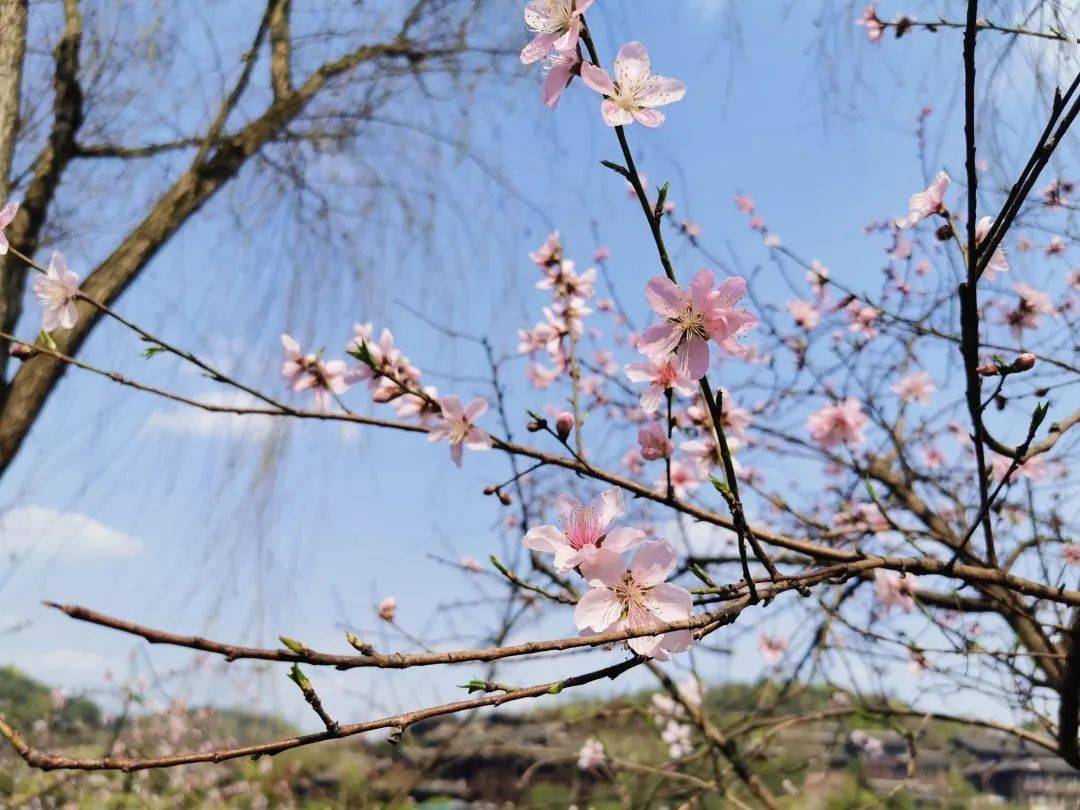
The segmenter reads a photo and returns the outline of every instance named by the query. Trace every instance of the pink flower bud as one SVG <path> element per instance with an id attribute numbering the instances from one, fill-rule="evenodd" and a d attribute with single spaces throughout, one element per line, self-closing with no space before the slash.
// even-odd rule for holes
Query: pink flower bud
<path id="1" fill-rule="evenodd" d="M 1015 372 L 1025 371 L 1033 368 L 1036 362 L 1036 356 L 1030 353 L 1025 353 L 1018 356 L 1012 365 L 1012 370 Z"/>
<path id="2" fill-rule="evenodd" d="M 29 346 L 19 343 L 12 343 L 9 347 L 8 352 L 10 357 L 22 360 L 26 360 L 32 357 L 34 353 L 33 349 Z"/>
<path id="3" fill-rule="evenodd" d="M 378 607 L 377 613 L 380 618 L 388 622 L 394 621 L 397 605 L 396 599 L 392 596 L 388 596 L 381 601 Z"/>
<path id="4" fill-rule="evenodd" d="M 996 363 L 987 363 L 977 367 L 976 371 L 980 376 L 985 377 L 999 376 L 1001 373 L 1001 369 Z"/>
<path id="5" fill-rule="evenodd" d="M 559 438 L 564 441 L 569 437 L 575 426 L 575 419 L 572 413 L 565 411 L 558 415 L 556 422 L 556 432 Z"/>

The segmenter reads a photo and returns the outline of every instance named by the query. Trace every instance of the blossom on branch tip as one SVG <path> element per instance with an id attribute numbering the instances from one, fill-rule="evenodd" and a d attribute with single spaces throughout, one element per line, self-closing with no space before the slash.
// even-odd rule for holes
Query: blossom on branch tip
<path id="1" fill-rule="evenodd" d="M 378 616 L 385 621 L 389 622 L 393 622 L 396 615 L 397 603 L 396 598 L 392 596 L 387 596 L 379 604 L 377 610 Z"/>
<path id="2" fill-rule="evenodd" d="M 876 11 L 876 2 L 871 2 L 865 8 L 859 18 L 855 20 L 855 24 L 866 27 L 867 31 L 867 35 L 870 42 L 879 42 L 886 28 L 878 17 Z"/>
<path id="3" fill-rule="evenodd" d="M 546 75 L 541 92 L 542 101 L 552 109 L 556 108 L 562 93 L 569 85 L 578 73 L 581 60 L 579 53 L 576 48 L 569 50 L 558 50 L 544 58 L 544 67 Z"/>
<path id="4" fill-rule="evenodd" d="M 54 251 L 46 272 L 35 279 L 33 289 L 43 308 L 42 330 L 50 332 L 58 328 L 71 329 L 76 324 L 78 316 L 76 302 L 79 292 L 79 276 L 68 269 L 64 256 L 58 251 Z"/>
<path id="5" fill-rule="evenodd" d="M 685 95 L 686 87 L 684 83 L 674 79 L 652 74 L 648 52 L 640 42 L 629 42 L 621 48 L 615 60 L 615 80 L 602 68 L 587 62 L 581 65 L 581 76 L 586 85 L 605 96 L 601 109 L 604 120 L 609 126 L 623 126 L 636 121 L 648 127 L 659 127 L 666 117 L 655 108 L 678 101 Z"/>
<path id="6" fill-rule="evenodd" d="M 640 630 L 690 618 L 692 611 L 692 597 L 688 590 L 665 581 L 676 565 L 676 551 L 665 539 L 643 544 L 635 554 L 628 569 L 620 555 L 611 550 L 603 549 L 590 561 L 582 565 L 582 571 L 591 589 L 581 597 L 575 609 L 575 623 L 580 630 L 600 633 L 617 630 Z M 663 661 L 669 660 L 671 653 L 688 650 L 693 640 L 691 630 L 677 630 L 654 636 L 637 637 L 626 641 L 628 645 L 637 654 Z"/>
<path id="7" fill-rule="evenodd" d="M 595 0 L 531 0 L 525 5 L 524 18 L 527 26 L 535 35 L 533 40 L 525 46 L 520 55 L 522 64 L 530 64 L 544 58 L 551 50 L 564 51 L 576 51 L 581 29 L 581 16 Z"/>
<path id="8" fill-rule="evenodd" d="M 436 425 L 429 431 L 429 441 L 448 441 L 451 446 L 451 457 L 455 464 L 460 467 L 464 448 L 476 451 L 485 451 L 491 449 L 493 441 L 489 435 L 473 423 L 485 412 L 488 406 L 486 400 L 481 397 L 475 398 L 464 408 L 458 396 L 449 394 L 438 401 L 441 409 Z"/>
<path id="9" fill-rule="evenodd" d="M 661 359 L 675 352 L 680 371 L 696 381 L 705 375 L 709 364 L 708 340 L 713 339 L 725 352 L 745 358 L 747 351 L 736 340 L 758 323 L 754 316 L 735 307 L 746 288 L 745 280 L 738 276 L 728 278 L 714 291 L 715 278 L 710 270 L 701 269 L 685 290 L 664 276 L 653 277 L 646 286 L 646 295 L 651 309 L 665 319 L 647 328 L 639 337 L 637 347 L 641 353 Z"/>
<path id="10" fill-rule="evenodd" d="M 603 744 L 597 739 L 590 737 L 583 744 L 579 752 L 578 763 L 579 768 L 586 771 L 593 770 L 602 765 L 605 760 L 605 752 Z"/>
<path id="11" fill-rule="evenodd" d="M 17 202 L 8 202 L 0 211 L 0 256 L 7 254 L 9 249 L 9 242 L 3 231 L 14 219 L 18 213 L 19 205 Z"/>
<path id="12" fill-rule="evenodd" d="M 325 362 L 315 354 L 302 352 L 296 340 L 287 334 L 281 334 L 281 341 L 285 356 L 282 374 L 290 388 L 294 391 L 312 390 L 317 411 L 326 411 L 334 395 L 343 394 L 349 387 L 347 366 L 344 361 L 334 360 Z"/>
<path id="13" fill-rule="evenodd" d="M 587 506 L 568 496 L 559 499 L 557 510 L 563 521 L 562 530 L 550 524 L 531 528 L 523 539 L 524 545 L 532 550 L 554 554 L 554 563 L 558 572 L 566 572 L 590 560 L 603 548 L 615 553 L 622 553 L 638 546 L 644 541 L 645 533 L 639 529 L 627 527 L 609 530 L 610 524 L 624 513 L 624 505 L 621 491 L 613 487 L 600 494 Z"/>
<path id="14" fill-rule="evenodd" d="M 919 371 L 904 376 L 891 388 L 904 402 L 915 402 L 921 404 L 927 404 L 936 390 L 936 386 L 927 371 Z"/>
<path id="15" fill-rule="evenodd" d="M 950 183 L 950 177 L 943 171 L 939 171 L 932 183 L 923 191 L 915 193 L 910 199 L 909 206 L 909 213 L 907 217 L 896 220 L 896 225 L 900 228 L 912 227 L 922 220 L 935 214 L 947 212 L 942 203 Z"/>

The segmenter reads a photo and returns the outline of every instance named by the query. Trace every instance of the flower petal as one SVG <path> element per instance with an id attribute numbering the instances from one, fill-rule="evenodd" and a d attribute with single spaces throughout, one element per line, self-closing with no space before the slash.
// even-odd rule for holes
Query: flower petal
<path id="1" fill-rule="evenodd" d="M 601 633 L 618 620 L 621 613 L 621 604 L 612 591 L 603 587 L 592 588 L 582 596 L 575 607 L 574 616 L 575 624 L 579 630 L 591 629 Z"/>
<path id="2" fill-rule="evenodd" d="M 664 539 L 643 544 L 635 554 L 630 567 L 632 577 L 638 585 L 648 587 L 654 586 L 664 582 L 676 563 L 676 552 L 669 542 Z"/>

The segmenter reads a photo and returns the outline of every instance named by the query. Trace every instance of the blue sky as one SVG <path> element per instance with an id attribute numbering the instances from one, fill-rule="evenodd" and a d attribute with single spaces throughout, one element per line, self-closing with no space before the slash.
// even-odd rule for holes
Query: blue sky
<path id="1" fill-rule="evenodd" d="M 506 555 L 517 538 L 500 530 L 503 511 L 480 489 L 507 476 L 504 457 L 469 455 L 461 472 L 451 465 L 446 448 L 414 438 L 320 424 L 246 423 L 177 412 L 175 405 L 69 373 L 0 488 L 0 508 L 19 511 L 0 527 L 5 537 L 40 537 L 39 545 L 6 579 L 0 575 L 0 626 L 30 623 L 4 640 L 0 659 L 75 690 L 106 684 L 102 672 L 164 673 L 192 662 L 187 653 L 149 648 L 117 634 L 75 623 L 38 606 L 41 599 L 73 602 L 158 627 L 240 641 L 271 643 L 280 632 L 323 649 L 343 649 L 342 622 L 387 651 L 408 645 L 375 620 L 373 607 L 384 594 L 397 595 L 401 625 L 442 645 L 480 642 L 492 609 L 483 604 L 451 614 L 439 608 L 498 593 L 427 557 Z M 449 341 L 393 302 L 401 298 L 441 322 L 490 336 L 501 352 L 513 352 L 517 328 L 535 321 L 544 302 L 527 255 L 554 226 L 583 266 L 599 242 L 611 246 L 621 296 L 643 321 L 642 284 L 658 271 L 639 211 L 600 160 L 617 157 L 613 135 L 600 121 L 597 96 L 575 83 L 554 114 L 540 103 L 538 74 L 519 80 L 491 80 L 467 109 L 443 102 L 447 129 L 469 127 L 476 160 L 433 146 L 423 170 L 436 173 L 446 193 L 427 244 L 406 249 L 367 231 L 380 225 L 356 218 L 356 237 L 369 243 L 354 254 L 298 255 L 290 228 L 268 197 L 218 199 L 174 240 L 120 304 L 121 311 L 269 391 L 280 392 L 278 334 L 287 329 L 305 344 L 339 355 L 355 320 L 387 325 L 420 368 L 451 370 L 467 378 L 484 372 L 475 347 Z M 846 9 L 817 19 L 818 4 L 740 3 L 735 26 L 724 2 L 626 3 L 609 16 L 600 0 L 589 20 L 607 61 L 624 40 L 644 40 L 657 72 L 685 80 L 690 90 L 659 131 L 631 128 L 635 156 L 654 186 L 669 179 L 679 212 L 703 226 L 705 241 L 752 267 L 768 261 L 765 249 L 730 202 L 734 191 L 751 193 L 772 228 L 799 253 L 820 259 L 856 289 L 876 283 L 883 244 L 858 232 L 866 220 L 903 214 L 908 196 L 925 185 L 924 170 L 960 166 L 950 80 L 959 61 L 960 34 L 920 35 L 870 46 Z M 453 687 L 480 671 L 436 669 L 411 674 L 315 673 L 315 682 L 341 719 L 357 720 L 459 695 Z M 168 690 L 228 704 L 258 705 L 309 722 L 301 700 L 278 669 L 252 680 L 253 667 L 237 663 L 230 673 L 188 675 Z M 106 324 L 86 346 L 87 359 L 190 394 L 223 396 L 209 382 L 161 357 L 145 363 L 131 337 Z M 543 663 L 509 664 L 506 678 L 552 677 L 616 655 L 602 652 Z M 754 677 L 761 667 L 753 655 L 704 660 L 707 678 Z M 232 235 L 227 214 L 232 205 L 268 207 L 267 224 L 249 236 Z M 519 438 L 526 408 L 541 409 L 549 400 L 523 386 L 521 364 L 510 364 Z M 921 166 L 915 152 L 914 120 L 925 103 L 933 103 L 930 166 Z M 570 611 L 550 611 L 523 632 L 551 638 L 573 632 Z M 484 392 L 478 383 L 431 376 L 441 391 Z M 689 274 L 700 262 L 679 244 L 673 254 L 680 271 Z M 348 177 L 347 157 L 334 156 L 320 170 Z M 787 299 L 779 279 L 764 282 L 767 294 Z M 629 679 L 597 690 L 615 692 L 643 683 Z M 484 166 L 496 166 L 507 187 L 495 186 Z M 386 177 L 410 171 L 404 164 L 387 163 Z"/>

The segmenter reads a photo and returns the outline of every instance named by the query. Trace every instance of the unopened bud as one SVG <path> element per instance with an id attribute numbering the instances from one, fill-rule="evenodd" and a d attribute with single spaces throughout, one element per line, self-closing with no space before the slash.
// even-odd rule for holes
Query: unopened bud
<path id="1" fill-rule="evenodd" d="M 976 370 L 979 375 L 983 377 L 988 377 L 999 376 L 1001 373 L 1001 367 L 995 363 L 987 363 L 977 367 Z"/>
<path id="2" fill-rule="evenodd" d="M 569 437 L 575 426 L 575 419 L 572 413 L 565 411 L 558 415 L 556 422 L 556 432 L 559 438 L 564 441 Z"/>
<path id="3" fill-rule="evenodd" d="M 8 350 L 9 356 L 21 360 L 25 360 L 34 356 L 34 350 L 30 346 L 20 343 L 12 343 Z"/>
<path id="4" fill-rule="evenodd" d="M 388 596 L 381 601 L 376 612 L 380 618 L 388 622 L 394 621 L 397 605 L 396 599 L 392 596 Z"/>
<path id="5" fill-rule="evenodd" d="M 951 223 L 947 222 L 936 229 L 935 236 L 938 241 L 948 241 L 953 237 L 954 231 Z"/>
<path id="6" fill-rule="evenodd" d="M 539 419 L 531 421 L 527 424 L 527 429 L 530 433 L 534 433 L 543 430 L 546 424 L 545 420 Z"/>
<path id="7" fill-rule="evenodd" d="M 512 503 L 512 498 L 505 492 L 499 489 L 498 493 L 498 497 L 501 503 L 506 506 L 510 506 Z"/>
<path id="8" fill-rule="evenodd" d="M 1035 354 L 1025 353 L 1018 356 L 1013 362 L 1010 368 L 1013 373 L 1029 370 L 1034 367 L 1036 360 Z"/>

